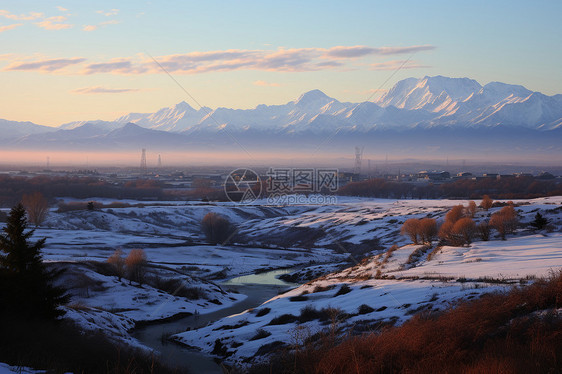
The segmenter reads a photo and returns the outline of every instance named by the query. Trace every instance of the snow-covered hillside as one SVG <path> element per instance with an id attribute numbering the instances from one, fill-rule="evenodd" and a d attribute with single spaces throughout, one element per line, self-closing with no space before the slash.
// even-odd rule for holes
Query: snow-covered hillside
<path id="1" fill-rule="evenodd" d="M 286 269 L 282 278 L 302 285 L 241 313 L 212 322 L 207 326 L 173 335 L 175 341 L 207 354 L 214 352 L 227 361 L 240 363 L 257 360 L 275 347 L 294 344 L 328 328 L 343 334 L 370 331 L 384 325 L 402 323 L 418 311 L 447 308 L 456 301 L 530 282 L 562 267 L 562 196 L 514 201 L 522 228 L 503 242 L 493 235 L 489 242 L 476 241 L 467 247 L 427 247 L 409 244 L 409 240 L 400 234 L 400 227 L 406 219 L 431 217 L 441 221 L 451 207 L 469 202 L 458 200 L 394 200 L 342 197 L 334 205 L 307 205 L 269 206 L 264 199 L 245 206 L 229 203 L 142 202 L 126 201 L 111 208 L 62 211 L 53 208 L 47 219 L 35 232 L 34 238 L 47 237 L 44 258 L 52 268 L 66 269 L 58 282 L 70 289 L 71 301 L 66 307 L 67 316 L 88 331 L 102 331 L 116 341 L 143 348 L 130 334 L 136 324 L 189 314 L 201 315 L 233 307 L 247 296 L 232 289 L 246 281 L 229 282 L 232 278 L 277 269 Z M 107 261 L 117 248 L 126 254 L 134 248 L 143 248 L 148 260 L 144 285 L 118 278 Z M 201 231 L 200 221 L 210 211 L 228 218 L 238 229 L 231 242 L 222 246 L 208 245 Z M 528 227 L 537 211 L 550 221 L 549 231 L 535 232 Z M 488 211 L 478 210 L 475 221 L 484 221 L 500 207 Z"/>
<path id="2" fill-rule="evenodd" d="M 505 290 L 514 285 L 526 283 L 562 268 L 562 235 L 559 231 L 562 226 L 562 198 L 547 198 L 528 201 L 516 201 L 521 222 L 529 222 L 536 212 L 542 212 L 558 232 L 537 234 L 524 228 L 506 241 L 473 242 L 469 247 L 450 247 L 428 248 L 409 244 L 383 251 L 348 268 L 322 276 L 243 313 L 225 318 L 203 328 L 175 335 L 174 339 L 191 347 L 195 347 L 209 353 L 217 350 L 217 339 L 227 361 L 241 363 L 258 360 L 273 348 L 298 344 L 320 332 L 336 327 L 342 333 L 370 331 L 378 326 L 401 323 L 419 311 L 445 309 L 458 300 L 473 298 L 487 292 Z M 393 201 L 380 211 L 391 217 L 400 217 L 400 224 L 407 218 L 420 217 L 442 217 L 447 209 L 461 201 Z M 343 227 L 353 217 L 373 224 L 378 218 L 369 202 L 356 202 L 357 210 L 327 219 L 325 212 L 303 214 L 302 224 L 318 224 L 329 225 L 330 220 L 338 220 Z M 479 211 L 475 220 L 487 219 L 489 212 Z M 394 234 L 394 240 L 400 244 L 400 238 Z"/>

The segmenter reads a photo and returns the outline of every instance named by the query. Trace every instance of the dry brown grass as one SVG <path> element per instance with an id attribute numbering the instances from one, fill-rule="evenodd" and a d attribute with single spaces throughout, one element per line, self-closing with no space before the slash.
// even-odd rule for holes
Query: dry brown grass
<path id="1" fill-rule="evenodd" d="M 269 364 L 253 368 L 254 373 L 266 372 L 274 366 L 275 372 L 288 373 L 499 373 L 560 373 L 562 366 L 562 316 L 554 310 L 562 306 L 562 271 L 547 280 L 539 280 L 527 287 L 514 289 L 508 293 L 488 294 L 479 299 L 462 303 L 455 308 L 442 313 L 422 312 L 400 327 L 392 327 L 377 333 L 347 339 L 339 345 L 320 343 L 314 348 L 299 351 L 295 354 L 280 356 Z"/>

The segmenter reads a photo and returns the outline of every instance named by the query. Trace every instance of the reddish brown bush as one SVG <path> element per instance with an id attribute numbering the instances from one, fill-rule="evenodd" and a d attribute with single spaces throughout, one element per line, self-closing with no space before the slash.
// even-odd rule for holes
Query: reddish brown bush
<path id="1" fill-rule="evenodd" d="M 125 260 L 125 265 L 127 269 L 128 275 L 130 281 L 135 281 L 142 285 L 144 283 L 145 273 L 145 269 L 147 261 L 145 252 L 141 249 L 132 249 Z"/>
<path id="2" fill-rule="evenodd" d="M 210 243 L 215 244 L 226 244 L 234 233 L 234 229 L 228 219 L 214 212 L 210 212 L 205 215 L 201 223 L 202 229 L 207 238 Z"/>
<path id="3" fill-rule="evenodd" d="M 454 225 L 454 223 L 449 221 L 445 221 L 441 226 L 438 233 L 438 237 L 443 241 L 446 242 L 450 236 Z"/>
<path id="4" fill-rule="evenodd" d="M 124 261 L 122 250 L 118 249 L 108 258 L 107 262 L 113 266 L 120 282 L 121 278 L 125 275 L 125 259 Z"/>
<path id="5" fill-rule="evenodd" d="M 474 222 L 471 218 L 466 217 L 458 220 L 453 226 L 450 239 L 453 245 L 459 246 L 468 245 L 471 243 L 473 238 L 476 231 L 476 226 Z"/>
<path id="6" fill-rule="evenodd" d="M 451 208 L 451 209 L 446 215 L 445 217 L 445 221 L 452 222 L 453 224 L 464 216 L 464 209 L 463 205 L 458 205 Z"/>
<path id="7" fill-rule="evenodd" d="M 518 223 L 517 214 L 511 204 L 502 208 L 500 211 L 493 214 L 490 220 L 490 226 L 497 230 L 500 235 L 502 240 L 506 240 L 506 234 L 513 233 Z"/>
<path id="8" fill-rule="evenodd" d="M 405 221 L 401 229 L 401 234 L 409 236 L 412 241 L 415 245 L 419 243 L 419 233 L 420 223 L 419 219 L 412 218 Z"/>
<path id="9" fill-rule="evenodd" d="M 437 235 L 438 231 L 437 224 L 436 220 L 431 218 L 424 218 L 419 221 L 419 234 L 420 238 L 423 243 L 430 244 L 434 240 Z"/>
<path id="10" fill-rule="evenodd" d="M 493 204 L 493 200 L 487 195 L 484 195 L 482 199 L 481 206 L 485 211 L 487 211 L 491 208 Z"/>

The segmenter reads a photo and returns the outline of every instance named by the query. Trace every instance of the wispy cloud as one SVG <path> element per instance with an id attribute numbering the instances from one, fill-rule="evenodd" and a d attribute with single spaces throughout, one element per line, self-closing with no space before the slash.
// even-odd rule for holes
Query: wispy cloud
<path id="1" fill-rule="evenodd" d="M 156 56 L 157 64 L 150 57 L 141 54 L 129 57 L 116 58 L 104 61 L 87 61 L 78 58 L 51 60 L 69 64 L 76 65 L 76 69 L 70 69 L 62 73 L 81 74 L 86 75 L 104 73 L 122 75 L 149 74 L 162 74 L 164 69 L 168 72 L 176 74 L 198 74 L 210 72 L 225 72 L 241 70 L 250 70 L 276 72 L 346 71 L 356 69 L 365 69 L 365 65 L 372 70 L 391 70 L 397 68 L 407 60 L 395 60 L 380 62 L 376 62 L 377 57 L 395 54 L 399 55 L 407 52 L 431 50 L 434 46 L 384 47 L 377 48 L 361 46 L 349 47 L 336 46 L 331 48 L 280 48 L 276 50 L 242 50 L 236 49 L 186 53 L 160 56 Z M 48 68 L 44 67 L 40 62 L 26 62 L 13 64 L 4 69 L 11 70 L 37 70 L 45 72 L 60 70 L 58 63 Z M 118 22 L 111 20 L 95 25 L 87 25 L 82 28 L 86 31 L 92 31 L 102 26 Z M 413 61 L 408 61 L 402 68 L 411 69 L 428 67 Z M 370 60 L 364 61 L 370 55 Z"/>
<path id="2" fill-rule="evenodd" d="M 8 25 L 4 26 L 0 26 L 0 33 L 5 31 L 10 30 L 23 25 L 22 23 L 19 23 L 17 24 Z"/>
<path id="3" fill-rule="evenodd" d="M 24 14 L 16 15 L 7 10 L 0 10 L 0 16 L 8 19 L 22 21 L 38 21 L 34 23 L 40 27 L 47 30 L 57 30 L 68 29 L 74 26 L 65 22 L 67 21 L 67 16 L 56 16 L 46 17 L 44 13 L 38 12 L 31 12 Z M 61 7 L 57 7 L 58 10 L 63 11 L 67 11 L 67 9 Z"/>
<path id="4" fill-rule="evenodd" d="M 114 20 L 108 20 L 110 21 L 105 21 L 100 23 L 96 25 L 84 25 L 83 27 L 83 31 L 94 31 L 98 29 L 107 25 L 118 24 L 120 23 L 120 21 Z"/>
<path id="5" fill-rule="evenodd" d="M 161 56 L 155 57 L 160 65 L 169 72 L 180 74 L 196 74 L 210 72 L 220 72 L 240 70 L 255 70 L 279 72 L 301 72 L 327 70 L 349 70 L 352 66 L 354 60 L 358 57 L 396 55 L 434 49 L 434 46 L 422 45 L 424 46 L 392 47 L 381 47 L 377 48 L 361 46 L 345 47 L 340 46 L 329 48 L 302 48 L 294 49 L 280 48 L 276 50 L 231 50 L 199 52 Z M 114 62 L 89 64 L 84 71 L 85 74 L 105 73 L 123 74 L 162 73 L 161 68 L 149 58 L 122 58 L 116 66 Z M 377 68 L 383 69 L 388 63 L 384 63 Z M 371 67 L 377 69 L 376 63 Z M 410 63 L 409 68 L 415 68 Z"/>
<path id="6" fill-rule="evenodd" d="M 129 59 L 115 59 L 108 62 L 100 63 L 88 64 L 82 74 L 106 73 L 121 74 L 140 74 L 146 72 L 146 68 L 142 65 L 136 65 Z"/>
<path id="7" fill-rule="evenodd" d="M 398 47 L 379 47 L 355 46 L 346 47 L 342 46 L 334 47 L 327 50 L 326 55 L 327 57 L 336 58 L 357 58 L 372 55 L 385 55 L 408 54 L 435 49 L 435 46 L 427 45 L 414 45 L 416 46 Z"/>
<path id="8" fill-rule="evenodd" d="M 432 68 L 429 66 L 420 64 L 415 61 L 411 60 L 390 60 L 392 61 L 387 61 L 379 63 L 370 64 L 370 70 L 395 70 L 399 68 L 404 69 Z"/>
<path id="9" fill-rule="evenodd" d="M 0 10 L 0 16 L 9 19 L 23 21 L 31 20 L 35 20 L 44 17 L 44 14 L 39 12 L 31 12 L 27 14 L 23 14 L 17 15 L 10 12 L 6 10 Z"/>
<path id="10" fill-rule="evenodd" d="M 120 93 L 137 92 L 141 89 L 124 88 L 118 89 L 120 88 L 107 88 L 99 86 L 95 86 L 93 87 L 88 87 L 72 90 L 71 92 L 75 94 L 115 94 Z"/>
<path id="11" fill-rule="evenodd" d="M 68 12 L 68 9 L 65 8 L 61 6 L 58 6 L 56 7 L 59 11 L 64 12 Z"/>
<path id="12" fill-rule="evenodd" d="M 35 24 L 42 28 L 48 30 L 57 30 L 68 29 L 73 27 L 73 25 L 64 22 L 68 19 L 67 18 L 66 16 L 55 16 L 51 17 L 45 18 L 41 21 Z"/>
<path id="13" fill-rule="evenodd" d="M 279 87 L 280 85 L 279 83 L 269 82 L 261 80 L 256 80 L 258 81 L 253 82 L 253 85 L 265 87 Z"/>
<path id="14" fill-rule="evenodd" d="M 118 14 L 119 13 L 119 9 L 111 9 L 110 11 L 106 11 L 100 10 L 96 11 L 96 13 L 101 14 L 107 17 L 114 16 Z"/>
<path id="15" fill-rule="evenodd" d="M 3 68 L 3 70 L 8 71 L 31 71 L 50 72 L 54 72 L 64 68 L 84 62 L 86 58 L 78 58 L 57 59 L 53 59 L 41 60 L 30 62 L 15 62 Z"/>

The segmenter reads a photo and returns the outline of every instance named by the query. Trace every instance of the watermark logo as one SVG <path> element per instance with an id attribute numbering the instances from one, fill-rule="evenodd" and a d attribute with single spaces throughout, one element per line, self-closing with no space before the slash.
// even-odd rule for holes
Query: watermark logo
<path id="1" fill-rule="evenodd" d="M 231 202 L 250 203 L 260 198 L 263 191 L 268 204 L 281 205 L 306 204 L 336 204 L 336 197 L 331 195 L 339 189 L 338 169 L 324 168 L 269 168 L 263 177 L 264 183 L 258 174 L 251 169 L 241 168 L 233 171 L 228 175 L 224 186 L 226 195 Z"/>
<path id="2" fill-rule="evenodd" d="M 267 174 L 267 190 L 268 194 L 282 194 L 305 193 L 332 193 L 338 190 L 338 169 L 314 168 L 269 168 Z"/>
<path id="3" fill-rule="evenodd" d="M 256 200 L 260 197 L 262 190 L 262 184 L 259 175 L 251 169 L 241 168 L 232 171 L 227 177 L 225 181 L 224 188 L 227 197 L 231 202 L 246 203 L 250 203 Z"/>

